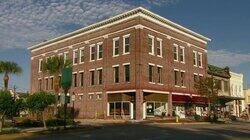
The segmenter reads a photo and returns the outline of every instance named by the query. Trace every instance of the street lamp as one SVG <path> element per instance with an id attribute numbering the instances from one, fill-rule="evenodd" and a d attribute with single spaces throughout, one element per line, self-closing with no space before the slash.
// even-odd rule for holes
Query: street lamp
<path id="1" fill-rule="evenodd" d="M 73 127 L 74 125 L 74 118 L 75 114 L 74 103 L 76 99 L 76 96 L 74 92 L 73 93 L 71 97 L 73 105 L 73 114 L 72 112 L 73 116 Z"/>

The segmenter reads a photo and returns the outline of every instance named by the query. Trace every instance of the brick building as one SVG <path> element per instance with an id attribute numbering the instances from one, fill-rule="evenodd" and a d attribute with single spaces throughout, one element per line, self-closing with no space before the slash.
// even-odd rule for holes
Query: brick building
<path id="1" fill-rule="evenodd" d="M 181 110 L 184 104 L 192 100 L 198 104 L 202 103 L 194 91 L 194 81 L 201 76 L 206 76 L 207 72 L 207 44 L 210 39 L 192 31 L 165 18 L 155 14 L 143 8 L 139 7 L 122 14 L 113 17 L 51 40 L 29 47 L 31 54 L 31 85 L 30 92 L 33 93 L 38 90 L 53 91 L 52 87 L 53 77 L 41 72 L 41 62 L 55 55 L 60 55 L 73 60 L 73 82 L 69 94 L 75 93 L 77 98 L 75 105 L 79 112 L 78 118 L 119 118 L 136 119 L 138 120 L 163 114 L 163 112 L 171 116 L 173 109 Z"/>

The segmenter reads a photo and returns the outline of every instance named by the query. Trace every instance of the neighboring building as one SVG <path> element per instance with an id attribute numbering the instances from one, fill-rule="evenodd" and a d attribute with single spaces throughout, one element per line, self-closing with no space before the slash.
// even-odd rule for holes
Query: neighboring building
<path id="1" fill-rule="evenodd" d="M 249 112 L 247 113 L 250 114 L 250 89 L 246 89 L 244 90 L 245 98 L 245 103 L 244 101 L 245 105 L 245 109 Z"/>
<path id="2" fill-rule="evenodd" d="M 40 90 L 53 91 L 52 87 L 53 77 L 45 73 L 41 73 L 41 63 L 49 57 L 60 55 L 73 60 L 73 80 L 72 87 L 69 92 L 77 95 L 75 106 L 79 112 L 78 118 L 123 118 L 140 120 L 155 116 L 161 116 L 164 112 L 171 117 L 173 110 L 177 112 L 182 110 L 190 101 L 201 106 L 205 106 L 204 99 L 200 97 L 195 93 L 194 86 L 194 81 L 200 77 L 207 75 L 207 43 L 211 40 L 203 36 L 151 12 L 140 7 L 127 12 L 76 31 L 42 43 L 29 47 L 31 54 L 31 85 L 30 92 L 33 93 Z"/>
<path id="3" fill-rule="evenodd" d="M 243 83 L 243 74 L 236 73 L 232 72 L 230 72 L 231 77 L 230 80 L 230 92 L 232 97 L 238 98 L 238 101 L 237 99 L 229 103 L 232 107 L 233 109 L 231 110 L 233 115 L 238 116 L 236 117 L 240 117 L 240 116 L 244 110 L 245 109 L 244 100 Z"/>

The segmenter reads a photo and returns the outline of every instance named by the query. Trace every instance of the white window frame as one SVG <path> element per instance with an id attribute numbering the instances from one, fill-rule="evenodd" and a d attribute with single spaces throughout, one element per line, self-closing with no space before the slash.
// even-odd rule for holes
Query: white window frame
<path id="1" fill-rule="evenodd" d="M 194 55 L 195 53 L 195 58 L 192 59 L 195 59 L 195 63 L 194 66 L 197 67 L 198 67 L 198 62 L 197 51 L 193 51 Z"/>
<path id="2" fill-rule="evenodd" d="M 94 72 L 94 81 L 93 85 L 92 84 L 92 75 L 90 73 L 90 76 L 91 78 L 89 78 L 89 82 L 91 83 L 89 83 L 91 87 L 92 85 L 93 87 L 96 83 L 95 78 L 96 74 L 95 76 L 95 69 L 90 69 L 89 72 L 91 72 L 89 73 Z"/>
<path id="3" fill-rule="evenodd" d="M 65 62 L 67 59 L 69 58 L 67 58 L 69 53 L 68 52 L 64 52 L 63 54 L 64 60 Z"/>
<path id="4" fill-rule="evenodd" d="M 161 67 L 162 72 L 161 70 L 161 79 L 160 77 L 161 81 L 160 84 L 157 79 L 157 84 L 160 85 L 164 85 L 163 82 L 163 66 L 161 65 L 157 65 L 157 71 L 159 67 L 160 69 Z"/>
<path id="5" fill-rule="evenodd" d="M 174 73 L 175 71 L 180 72 L 180 70 L 179 69 L 174 69 Z M 175 87 L 180 87 L 179 85 L 177 85 L 174 83 Z M 178 82 L 178 79 L 177 79 L 177 82 Z M 177 75 L 178 76 L 178 74 Z M 177 78 L 179 78 L 177 77 Z M 175 75 L 174 75 L 175 76 Z M 175 81 L 174 82 L 175 82 Z"/>
<path id="6" fill-rule="evenodd" d="M 103 83 L 103 68 L 101 67 L 96 69 L 97 71 L 97 72 L 98 76 L 97 74 L 98 80 L 98 85 L 100 85 L 104 84 Z M 102 83 L 100 84 L 99 81 L 100 79 L 99 78 L 99 73 L 100 75 L 99 70 L 102 70 Z"/>
<path id="7" fill-rule="evenodd" d="M 126 34 L 128 35 L 124 35 L 123 38 L 123 55 L 130 54 L 130 49 L 131 51 L 130 46 L 130 34 Z M 125 52 L 125 45 L 126 47 L 125 40 L 127 38 L 129 38 L 129 45 L 128 43 L 129 47 L 129 52 Z"/>
<path id="8" fill-rule="evenodd" d="M 152 72 L 152 81 L 149 81 L 150 84 L 155 84 L 154 77 L 154 68 L 155 64 L 151 63 L 148 63 L 148 66 L 151 66 L 153 67 Z M 148 68 L 149 68 L 150 67 L 148 67 Z M 149 75 L 148 74 L 148 76 L 149 76 Z"/>
<path id="9" fill-rule="evenodd" d="M 162 39 L 158 38 L 157 37 L 157 41 L 159 41 L 160 49 L 160 55 L 157 54 L 158 57 L 162 57 Z"/>
<path id="10" fill-rule="evenodd" d="M 79 49 L 80 53 L 79 51 L 79 64 L 83 64 L 84 63 L 84 59 L 82 62 L 81 58 L 82 56 L 85 57 L 83 53 L 82 55 L 82 50 L 84 53 L 84 47 L 83 47 Z"/>
<path id="11" fill-rule="evenodd" d="M 75 62 L 75 58 L 79 59 L 78 58 L 78 54 L 77 55 L 75 53 L 77 52 L 78 53 L 78 50 L 79 49 L 74 49 L 73 52 L 73 65 L 77 65 L 78 63 L 78 59 L 76 63 Z"/>
<path id="12" fill-rule="evenodd" d="M 102 100 L 102 96 L 100 99 L 98 96 L 99 95 L 103 96 L 102 92 L 96 92 L 96 100 Z"/>
<path id="13" fill-rule="evenodd" d="M 38 72 L 41 73 L 42 72 L 42 68 L 41 70 L 42 66 L 42 63 L 43 59 L 39 59 L 39 67 Z"/>
<path id="14" fill-rule="evenodd" d="M 98 44 L 97 42 L 97 60 L 102 60 L 103 59 L 103 55 L 104 49 L 103 42 L 99 42 Z M 98 58 L 101 57 L 99 55 L 99 51 L 100 49 L 99 48 L 101 44 L 103 48 L 102 49 L 102 58 Z"/>
<path id="15" fill-rule="evenodd" d="M 181 49 L 181 50 L 183 54 L 183 61 L 179 61 L 184 64 L 185 64 L 185 47 L 181 46 L 178 47 Z"/>
<path id="16" fill-rule="evenodd" d="M 95 61 L 95 57 L 92 61 L 92 48 L 95 47 L 95 44 L 91 44 L 90 47 L 90 52 L 89 50 L 90 55 L 89 59 L 90 57 L 90 62 L 91 62 Z"/>
<path id="17" fill-rule="evenodd" d="M 154 39 L 155 37 L 149 34 L 148 33 L 148 38 L 151 38 L 152 39 L 152 43 L 151 41 L 152 45 L 151 48 L 151 52 L 149 52 L 150 55 L 154 55 Z M 148 45 L 148 44 L 147 43 L 147 45 Z"/>
<path id="18" fill-rule="evenodd" d="M 115 37 L 117 38 L 113 38 L 113 57 L 115 57 L 119 56 L 119 46 L 118 47 L 118 54 L 116 56 L 115 53 L 115 42 L 118 41 L 119 43 L 119 37 Z"/>
<path id="19" fill-rule="evenodd" d="M 131 69 L 130 65 L 131 67 L 130 63 L 123 63 L 124 71 L 124 82 L 129 83 L 130 83 L 131 79 L 131 76 L 129 72 L 129 77 L 130 81 L 126 81 L 126 75 L 125 70 L 125 66 L 129 66 L 129 71 L 131 71 Z"/>
<path id="20" fill-rule="evenodd" d="M 181 85 L 182 88 L 186 88 L 185 83 L 185 79 L 184 79 L 183 80 L 183 86 Z M 180 75 L 181 75 L 182 71 L 184 74 L 184 78 L 185 78 L 185 75 L 186 71 L 184 70 L 180 70 Z M 180 76 L 180 77 L 181 77 L 181 76 Z"/>
<path id="21" fill-rule="evenodd" d="M 79 75 L 80 81 L 78 78 L 79 82 L 79 87 L 84 87 L 84 71 L 79 71 Z M 83 81 L 81 81 L 81 77 L 82 79 L 81 74 L 83 74 Z"/>
<path id="22" fill-rule="evenodd" d="M 173 44 L 173 47 L 176 48 L 177 59 L 174 58 L 174 61 L 178 62 L 179 60 L 179 58 L 178 49 L 179 51 L 178 46 L 177 44 Z M 173 53 L 175 53 L 174 51 Z"/>
<path id="23" fill-rule="evenodd" d="M 119 74 L 120 76 L 119 71 L 120 73 L 119 63 L 118 65 L 114 65 L 112 66 L 113 70 L 113 82 L 116 84 L 120 83 L 120 79 Z M 118 67 L 119 69 L 118 73 L 118 77 L 119 81 L 117 83 L 115 80 L 115 72 L 114 68 L 115 68 Z"/>
<path id="24" fill-rule="evenodd" d="M 203 54 L 200 52 L 198 52 L 198 53 L 200 60 L 201 64 L 200 67 L 198 63 L 198 67 L 200 68 L 203 68 L 202 64 L 203 66 L 202 58 L 203 60 Z M 198 61 L 199 61 L 199 60 L 198 59 Z"/>

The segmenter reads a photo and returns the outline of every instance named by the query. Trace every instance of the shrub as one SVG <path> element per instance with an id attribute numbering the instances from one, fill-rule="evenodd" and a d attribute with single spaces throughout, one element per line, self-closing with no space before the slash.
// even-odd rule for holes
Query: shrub
<path id="1" fill-rule="evenodd" d="M 63 126 L 65 124 L 63 119 L 50 119 L 46 121 L 46 125 L 49 127 Z M 73 120 L 71 120 L 67 119 L 66 121 L 66 125 L 71 125 L 73 122 Z"/>
<path id="2" fill-rule="evenodd" d="M 4 129 L 0 134 L 0 135 L 7 134 L 20 133 L 20 129 L 16 128 L 7 128 L 9 129 Z"/>
<path id="3" fill-rule="evenodd" d="M 232 115 L 229 116 L 229 117 L 231 121 L 236 121 L 237 120 L 236 116 Z"/>
<path id="4" fill-rule="evenodd" d="M 201 116 L 197 114 L 195 114 L 194 117 L 195 120 L 198 121 L 201 119 Z"/>
<path id="5" fill-rule="evenodd" d="M 40 121 L 33 120 L 27 119 L 19 123 L 16 123 L 16 126 L 19 127 L 42 127 L 43 125 L 44 124 Z"/>

